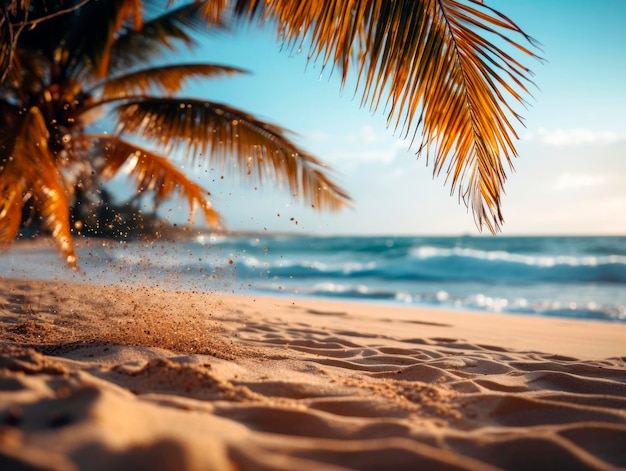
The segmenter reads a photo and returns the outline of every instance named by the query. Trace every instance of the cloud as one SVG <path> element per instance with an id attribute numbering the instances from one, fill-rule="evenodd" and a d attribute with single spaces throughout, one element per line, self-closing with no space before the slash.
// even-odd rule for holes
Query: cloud
<path id="1" fill-rule="evenodd" d="M 347 136 L 348 143 L 355 144 L 364 144 L 362 143 L 371 144 L 375 143 L 388 139 L 388 135 L 384 133 L 380 133 L 375 131 L 371 126 L 368 125 L 361 127 L 357 133 L 352 133 Z"/>
<path id="2" fill-rule="evenodd" d="M 581 128 L 565 129 L 554 129 L 540 128 L 535 132 L 530 132 L 525 135 L 526 139 L 539 141 L 552 146 L 572 146 L 586 144 L 611 144 L 626 140 L 626 133 L 622 133 L 613 131 L 600 131 Z"/>
<path id="3" fill-rule="evenodd" d="M 410 141 L 396 136 L 390 131 L 386 129 L 379 131 L 368 125 L 364 125 L 356 132 L 350 133 L 345 137 L 346 143 L 353 145 L 371 145 L 375 144 L 380 145 L 390 145 L 396 148 L 408 148 Z"/>
<path id="4" fill-rule="evenodd" d="M 304 136 L 309 140 L 315 142 L 327 142 L 331 139 L 331 135 L 323 131 L 316 130 L 312 130 L 307 132 Z"/>
<path id="5" fill-rule="evenodd" d="M 595 186 L 601 184 L 605 181 L 605 177 L 600 175 L 578 174 L 572 174 L 566 173 L 559 176 L 553 188 L 558 191 L 580 189 Z"/>
<path id="6" fill-rule="evenodd" d="M 403 153 L 413 155 L 408 149 L 409 143 L 386 132 L 377 132 L 370 126 L 365 125 L 357 131 L 359 132 L 351 133 L 343 137 L 343 143 L 330 154 L 331 160 L 335 162 L 349 162 L 352 169 L 360 163 L 369 164 L 376 162 L 384 164 L 388 164 L 395 160 L 395 158 Z M 341 142 L 337 138 L 335 142 Z"/>
<path id="7" fill-rule="evenodd" d="M 337 151 L 330 155 L 333 161 L 344 161 L 368 163 L 375 162 L 390 163 L 395 159 L 396 151 L 394 148 L 386 148 L 388 149 L 367 150 L 357 151 L 359 150 L 341 151 Z"/>

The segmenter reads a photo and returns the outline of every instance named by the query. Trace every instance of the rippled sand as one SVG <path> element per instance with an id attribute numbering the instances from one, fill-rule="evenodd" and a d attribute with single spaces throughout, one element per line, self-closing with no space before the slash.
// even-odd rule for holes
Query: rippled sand
<path id="1" fill-rule="evenodd" d="M 125 288 L 0 278 L 0 469 L 93 470 L 126 469 L 179 470 L 244 470 L 519 469 L 624 469 L 626 462 L 626 324 L 403 308 L 366 304 L 247 297 L 161 290 L 147 287 Z"/>

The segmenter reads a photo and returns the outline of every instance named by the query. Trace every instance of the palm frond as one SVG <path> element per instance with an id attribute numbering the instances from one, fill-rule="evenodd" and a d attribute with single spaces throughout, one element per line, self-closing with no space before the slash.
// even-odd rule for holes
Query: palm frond
<path id="1" fill-rule="evenodd" d="M 142 21 L 142 7 L 141 0 L 111 0 L 97 5 L 98 1 L 89 3 L 94 6 L 81 11 L 82 21 L 86 21 L 87 29 L 82 33 L 88 35 L 83 40 L 84 47 L 92 63 L 93 69 L 97 77 L 104 77 L 109 69 L 111 47 L 115 40 L 115 37 L 121 29 L 125 21 L 130 17 L 134 19 L 134 29 L 140 28 Z"/>
<path id="2" fill-rule="evenodd" d="M 242 69 L 223 65 L 209 64 L 182 64 L 145 69 L 106 80 L 102 86 L 102 100 L 108 100 L 144 94 L 154 89 L 166 94 L 173 94 L 181 90 L 188 80 L 194 78 L 204 78 L 226 76 L 230 76 L 241 73 L 247 73 Z"/>
<path id="3" fill-rule="evenodd" d="M 102 150 L 105 161 L 104 165 L 100 171 L 102 177 L 111 178 L 127 163 L 127 173 L 136 181 L 136 193 L 140 193 L 148 191 L 154 192 L 155 198 L 157 204 L 171 197 L 176 193 L 187 199 L 191 214 L 199 207 L 209 225 L 216 228 L 221 228 L 222 224 L 220 215 L 213 209 L 208 197 L 209 193 L 202 187 L 190 180 L 170 162 L 165 158 L 114 136 L 102 135 L 85 135 L 84 139 L 90 140 Z"/>
<path id="4" fill-rule="evenodd" d="M 23 102 L 25 95 L 38 95 L 46 86 L 46 79 L 49 74 L 48 70 L 49 64 L 46 60 L 45 56 L 32 51 L 26 50 L 19 48 L 13 56 L 14 60 L 9 80 L 3 85 L 2 90 L 6 96 L 10 98 L 12 102 Z"/>
<path id="5" fill-rule="evenodd" d="M 211 23 L 216 24 L 220 23 L 224 21 L 224 13 L 230 6 L 230 0 L 201 0 L 202 8 L 202 13 L 203 17 Z"/>
<path id="6" fill-rule="evenodd" d="M 70 12 L 41 22 L 34 28 L 25 30 L 20 37 L 20 47 L 37 52 L 56 64 L 56 73 L 63 75 L 68 74 L 75 75 L 88 69 L 98 77 L 102 77 L 108 66 L 110 54 L 110 47 L 114 40 L 118 31 L 124 26 L 137 28 L 141 26 L 142 16 L 142 0 L 117 0 L 97 1 L 67 0 L 60 2 L 51 2 L 44 0 L 39 0 L 33 8 L 35 17 L 44 18 L 52 12 L 63 10 L 73 10 Z"/>
<path id="7" fill-rule="evenodd" d="M 63 256 L 69 266 L 76 267 L 76 257 L 70 230 L 69 215 L 69 202 L 63 178 L 55 164 L 54 157 L 49 150 L 47 145 L 48 133 L 41 113 L 38 108 L 34 107 L 29 110 L 23 121 L 20 132 L 15 141 L 13 152 L 13 159 L 10 163 L 16 167 L 8 172 L 8 177 L 15 181 L 22 180 L 22 187 L 31 192 L 40 211 L 44 226 L 49 229 Z M 15 204 L 18 197 L 17 191 L 11 200 Z M 16 213 L 15 206 L 8 212 L 13 215 Z M 16 190 L 21 186 L 16 183 Z"/>
<path id="8" fill-rule="evenodd" d="M 111 53 L 111 47 L 115 41 L 116 36 L 122 28 L 125 21 L 129 18 L 134 19 L 134 29 L 140 29 L 142 22 L 142 0 L 110 0 L 106 2 L 89 2 L 88 6 L 94 6 L 85 10 L 81 9 L 82 21 L 86 21 L 87 30 L 83 33 L 89 35 L 82 41 L 92 62 L 92 66 L 97 77 L 104 77 L 109 68 Z M 106 28 L 105 32 L 100 28 Z"/>
<path id="9" fill-rule="evenodd" d="M 23 182 L 19 179 L 15 180 L 9 178 L 9 175 L 0 174 L 0 207 L 0 249 L 5 250 L 16 237 L 19 231 L 22 216 L 23 196 L 25 189 Z"/>
<path id="10" fill-rule="evenodd" d="M 0 38 L 0 84 L 6 80 L 9 74 L 13 55 L 12 53 L 13 39 L 11 33 L 11 24 L 10 26 L 8 15 L 3 12 L 0 12 Z"/>
<path id="11" fill-rule="evenodd" d="M 170 151 L 177 147 L 194 161 L 201 158 L 207 161 L 211 158 L 223 166 L 230 160 L 241 174 L 260 179 L 268 177 L 280 183 L 286 183 L 294 195 L 318 209 L 336 210 L 348 204 L 350 200 L 345 191 L 325 175 L 328 169 L 315 157 L 301 150 L 288 140 L 282 128 L 259 120 L 241 111 L 222 104 L 190 99 L 172 99 L 147 98 L 119 106 L 117 110 L 120 125 L 117 131 L 133 133 L 152 141 Z"/>
<path id="12" fill-rule="evenodd" d="M 157 17 L 144 22 L 140 29 L 126 29 L 121 32 L 111 47 L 111 58 L 109 72 L 113 73 L 127 70 L 163 57 L 166 52 L 176 51 L 179 44 L 189 47 L 193 46 L 197 43 L 190 33 L 194 31 L 206 31 L 215 28 L 219 29 L 223 28 L 223 24 L 218 21 L 214 22 L 203 19 L 202 12 L 204 6 L 196 1 L 177 8 L 169 10 Z"/>
<path id="13" fill-rule="evenodd" d="M 7 148 L 4 143 L 3 140 L 14 134 L 16 123 L 20 114 L 20 108 L 16 106 L 7 100 L 0 97 L 0 159 L 7 152 Z M 11 155 L 9 150 L 7 155 Z"/>
<path id="14" fill-rule="evenodd" d="M 500 209 L 500 200 L 506 173 L 503 163 L 516 155 L 513 139 L 518 138 L 510 119 L 521 120 L 510 103 L 524 103 L 523 95 L 528 93 L 530 70 L 514 58 L 514 54 L 533 57 L 534 53 L 511 36 L 521 37 L 524 42 L 536 45 L 513 21 L 479 1 L 469 0 L 316 0 L 305 2 L 294 0 L 235 0 L 235 11 L 240 17 L 275 23 L 285 41 L 292 46 L 299 46 L 306 40 L 312 42 L 309 57 L 339 66 L 344 84 L 352 67 L 356 64 L 357 90 L 362 90 L 362 102 L 375 111 L 384 102 L 388 115 L 388 124 L 407 135 L 422 133 L 418 154 L 433 155 L 435 175 L 445 167 L 453 192 L 457 191 L 473 210 L 479 228 L 484 224 L 494 233 L 503 221 Z"/>
<path id="15" fill-rule="evenodd" d="M 26 190 L 25 182 L 20 173 L 14 157 L 15 135 L 11 133 L 4 133 L 5 127 L 0 133 L 0 249 L 6 249 L 18 234 L 22 216 L 23 196 Z"/>
<path id="16" fill-rule="evenodd" d="M 26 181 L 20 167 L 21 162 L 15 158 L 15 145 L 25 118 L 15 113 L 14 106 L 0 99 L 0 249 L 6 249 L 13 241 L 17 235 L 22 221 L 22 208 L 24 204 L 23 199 L 26 192 Z"/>

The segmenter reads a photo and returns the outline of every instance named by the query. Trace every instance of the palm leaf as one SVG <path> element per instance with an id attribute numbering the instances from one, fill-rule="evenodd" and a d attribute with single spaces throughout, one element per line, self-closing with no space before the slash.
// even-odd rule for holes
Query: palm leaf
<path id="1" fill-rule="evenodd" d="M 0 18 L 0 84 L 4 82 L 9 75 L 12 59 L 12 38 L 9 21 L 8 20 L 8 15 L 1 15 Z"/>
<path id="2" fill-rule="evenodd" d="M 54 75 L 60 77 L 93 73 L 101 77 L 109 62 L 110 47 L 115 38 L 117 31 L 131 19 L 136 27 L 140 27 L 142 0 L 111 0 L 101 1 L 65 0 L 61 2 L 51 2 L 47 0 L 38 0 L 32 4 L 26 18 L 31 21 L 37 21 L 36 27 L 23 29 L 19 38 L 19 48 L 39 55 L 55 65 L 53 71 Z M 65 10 L 70 12 L 60 15 L 56 14 Z"/>
<path id="3" fill-rule="evenodd" d="M 534 56 L 532 51 L 509 37 L 516 36 L 529 43 L 535 44 L 512 20 L 476 0 L 314 0 L 306 2 L 295 0 L 235 0 L 235 11 L 240 17 L 274 22 L 287 43 L 296 48 L 305 40 L 312 42 L 309 56 L 339 66 L 344 84 L 352 66 L 356 64 L 355 74 L 364 104 L 375 110 L 384 102 L 388 115 L 388 123 L 407 136 L 422 133 L 418 154 L 434 155 L 434 171 L 437 175 L 444 167 L 450 180 L 452 191 L 457 191 L 472 208 L 479 226 L 485 225 L 494 233 L 503 221 L 500 209 L 502 188 L 506 175 L 503 161 L 510 163 L 516 152 L 513 141 L 517 136 L 511 122 L 522 118 L 513 110 L 511 102 L 523 103 L 523 95 L 528 93 L 530 71 L 512 55 Z"/>
<path id="4" fill-rule="evenodd" d="M 6 215 L 8 223 L 2 226 L 5 231 L 2 237 L 9 237 L 14 230 L 15 219 L 17 212 L 16 208 L 25 190 L 32 194 L 40 211 L 44 226 L 50 231 L 68 265 L 76 268 L 76 256 L 74 251 L 69 222 L 69 203 L 63 178 L 56 165 L 55 160 L 47 145 L 48 133 L 41 113 L 38 108 L 32 107 L 22 122 L 20 133 L 16 137 L 11 160 L 1 175 L 4 187 L 12 189 L 10 196 L 5 204 L 8 209 Z"/>
<path id="5" fill-rule="evenodd" d="M 0 132 L 0 249 L 6 249 L 10 243 L 14 240 L 18 233 L 22 216 L 23 196 L 26 190 L 25 181 L 21 176 L 13 154 L 16 135 L 11 133 L 6 133 L 7 128 L 3 128 Z"/>
<path id="6" fill-rule="evenodd" d="M 0 249 L 6 249 L 15 238 L 18 233 L 22 219 L 23 198 L 27 190 L 26 181 L 21 172 L 20 166 L 21 162 L 16 159 L 14 152 L 17 138 L 20 133 L 24 118 L 17 114 L 14 106 L 4 100 L 0 100 Z"/>
<path id="7" fill-rule="evenodd" d="M 0 202 L 0 249 L 6 249 L 9 245 L 17 236 L 20 226 L 22 214 L 23 200 L 23 195 L 25 191 L 25 185 L 21 179 L 10 178 L 9 172 L 0 174 L 0 189 L 1 193 Z"/>
<path id="8" fill-rule="evenodd" d="M 17 118 L 15 118 L 20 116 L 20 108 L 11 103 L 7 99 L 0 98 L 0 158 L 10 155 L 10 149 L 8 154 L 6 154 L 8 147 L 3 141 L 14 135 Z M 14 144 L 10 144 L 11 147 Z"/>
<path id="9" fill-rule="evenodd" d="M 202 6 L 201 11 L 202 15 L 205 19 L 209 20 L 210 23 L 217 24 L 221 23 L 223 20 L 223 13 L 230 5 L 230 0 L 210 0 L 208 1 L 201 1 L 200 3 Z"/>
<path id="10" fill-rule="evenodd" d="M 92 62 L 92 66 L 97 77 L 104 77 L 109 68 L 111 53 L 111 47 L 116 40 L 116 36 L 122 28 L 124 23 L 130 16 L 134 21 L 134 29 L 140 29 L 142 21 L 142 0 L 110 0 L 106 2 L 90 2 L 86 5 L 94 7 L 81 9 L 83 18 L 79 21 L 86 21 L 83 33 L 88 35 L 83 40 L 84 47 Z"/>
<path id="11" fill-rule="evenodd" d="M 192 215 L 196 208 L 200 208 L 208 224 L 213 227 L 220 228 L 222 224 L 219 214 L 213 209 L 208 199 L 208 192 L 199 185 L 191 181 L 170 162 L 165 158 L 114 136 L 100 135 L 85 135 L 84 139 L 93 141 L 97 147 L 102 149 L 105 161 L 104 166 L 100 169 L 100 173 L 103 178 L 112 178 L 124 164 L 128 164 L 127 171 L 136 183 L 136 190 L 138 194 L 147 191 L 153 191 L 157 204 L 177 193 L 186 198 Z"/>
<path id="12" fill-rule="evenodd" d="M 349 198 L 343 189 L 324 175 L 327 170 L 319 160 L 301 150 L 288 140 L 282 128 L 259 120 L 241 111 L 222 104 L 190 99 L 174 99 L 146 98 L 138 101 L 121 105 L 117 108 L 120 126 L 117 131 L 134 133 L 163 147 L 168 151 L 178 148 L 193 160 L 210 157 L 223 166 L 234 158 L 233 166 L 242 174 L 261 180 L 266 177 L 276 180 L 279 184 L 285 182 L 293 194 L 318 209 L 337 209 L 349 203 Z"/>
<path id="13" fill-rule="evenodd" d="M 86 72 L 91 72 L 97 77 L 103 77 L 109 65 L 111 44 L 115 41 L 117 32 L 124 26 L 140 27 L 142 19 L 142 0 L 121 0 L 89 1 L 83 4 L 81 0 L 64 0 L 64 2 L 51 2 L 40 0 L 35 8 L 35 15 L 39 18 L 45 18 L 50 12 L 68 9 L 73 11 L 41 22 L 34 28 L 23 32 L 20 38 L 20 46 L 34 50 L 56 64 L 55 73 L 62 75 L 76 75 Z M 81 7 L 73 10 L 77 6 Z"/>
<path id="14" fill-rule="evenodd" d="M 246 72 L 242 69 L 222 65 L 206 64 L 182 64 L 145 69 L 106 80 L 102 86 L 102 100 L 109 100 L 144 94 L 154 89 L 170 95 L 180 91 L 188 79 L 199 77 L 231 76 L 240 73 Z"/>
<path id="15" fill-rule="evenodd" d="M 20 48 L 15 52 L 10 78 L 2 89 L 6 96 L 13 102 L 20 102 L 23 98 L 25 94 L 34 95 L 41 92 L 46 86 L 44 77 L 48 74 L 46 59 L 44 56 L 31 51 L 25 50 Z M 12 76 L 17 74 L 17 77 Z"/>
<path id="16" fill-rule="evenodd" d="M 140 29 L 126 29 L 121 32 L 111 46 L 110 72 L 122 72 L 142 64 L 148 64 L 152 61 L 163 57 L 166 52 L 176 51 L 178 43 L 190 47 L 197 43 L 190 33 L 191 31 L 207 31 L 207 21 L 202 19 L 201 13 L 204 5 L 194 2 L 168 11 L 158 17 L 145 21 Z M 218 28 L 224 27 L 219 21 L 209 21 L 210 26 Z"/>

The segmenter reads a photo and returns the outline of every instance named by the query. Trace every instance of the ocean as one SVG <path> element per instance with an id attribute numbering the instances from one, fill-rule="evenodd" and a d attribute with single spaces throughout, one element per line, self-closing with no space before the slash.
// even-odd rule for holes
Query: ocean
<path id="1" fill-rule="evenodd" d="M 206 234 L 177 242 L 154 241 L 149 243 L 104 241 L 92 242 L 78 251 L 83 272 L 78 274 L 66 269 L 56 252 L 29 250 L 15 246 L 0 256 L 0 276 L 41 278 L 124 284 L 151 283 L 165 288 L 293 297 L 326 298 L 452 309 L 464 309 L 503 313 L 626 322 L 626 237 L 534 237 L 480 236 L 444 237 L 391 236 L 327 237 L 276 235 L 221 236 Z"/>

